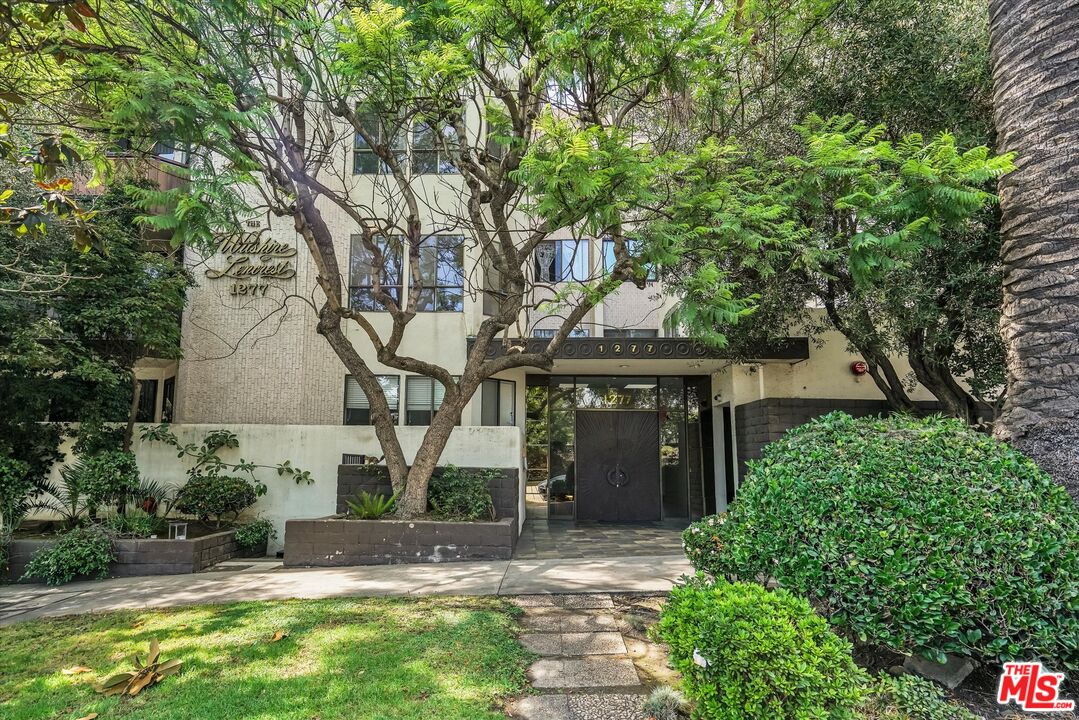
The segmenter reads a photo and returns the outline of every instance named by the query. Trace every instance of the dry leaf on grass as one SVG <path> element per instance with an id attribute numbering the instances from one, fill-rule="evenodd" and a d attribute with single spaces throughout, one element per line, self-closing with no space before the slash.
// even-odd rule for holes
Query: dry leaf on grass
<path id="1" fill-rule="evenodd" d="M 75 675 L 83 673 L 87 673 L 92 672 L 92 669 L 85 666 L 78 665 L 68 668 L 66 668 L 61 671 L 63 675 Z"/>
<path id="2" fill-rule="evenodd" d="M 284 630 L 276 630 L 270 640 L 270 642 L 277 642 L 289 636 L 289 632 Z"/>
<path id="3" fill-rule="evenodd" d="M 108 696 L 115 695 L 123 695 L 134 696 L 138 694 L 144 689 L 179 671 L 182 663 L 179 659 L 160 662 L 160 650 L 158 642 L 155 638 L 150 643 L 150 648 L 146 663 L 142 663 L 138 655 L 133 658 L 135 670 L 118 674 L 108 678 L 101 685 L 97 687 L 97 691 Z"/>
<path id="4" fill-rule="evenodd" d="M 79 720 L 94 720 L 98 717 L 98 713 L 91 713 L 78 719 Z"/>

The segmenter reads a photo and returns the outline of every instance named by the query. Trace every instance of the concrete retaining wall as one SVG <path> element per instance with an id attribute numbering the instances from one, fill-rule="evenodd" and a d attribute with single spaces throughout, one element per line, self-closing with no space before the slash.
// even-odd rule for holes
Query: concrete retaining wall
<path id="1" fill-rule="evenodd" d="M 110 566 L 110 574 L 115 577 L 126 577 L 155 575 L 188 574 L 202 571 L 220 562 L 235 557 L 239 553 L 235 538 L 235 530 L 228 530 L 188 540 L 148 539 L 122 539 L 113 541 L 118 560 Z M 10 577 L 16 580 L 20 578 L 32 556 L 39 550 L 54 543 L 52 539 L 24 539 L 13 541 L 10 546 Z"/>
<path id="2" fill-rule="evenodd" d="M 338 517 L 286 521 L 284 566 L 335 566 L 428 563 L 474 560 L 511 559 L 517 534 L 515 518 L 508 517 L 492 522 L 464 522 L 343 519 Z"/>

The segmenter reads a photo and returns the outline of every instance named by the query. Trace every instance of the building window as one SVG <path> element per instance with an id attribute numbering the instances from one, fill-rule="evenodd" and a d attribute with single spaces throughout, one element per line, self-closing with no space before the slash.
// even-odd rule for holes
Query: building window
<path id="1" fill-rule="evenodd" d="M 176 377 L 171 377 L 164 380 L 162 391 L 162 406 L 161 423 L 169 423 L 173 422 L 174 414 L 175 392 Z"/>
<path id="2" fill-rule="evenodd" d="M 538 338 L 553 338 L 558 329 L 546 328 L 537 328 L 533 330 L 533 337 Z M 575 327 L 570 332 L 568 337 L 590 337 L 590 332 L 588 328 Z"/>
<path id="3" fill-rule="evenodd" d="M 413 140 L 411 149 L 413 174 L 451 174 L 459 172 L 453 162 L 453 155 L 459 146 L 456 130 L 447 124 L 441 128 L 442 141 L 436 141 L 439 130 L 419 121 L 414 127 L 412 135 Z"/>
<path id="4" fill-rule="evenodd" d="M 423 312 L 459 312 L 463 310 L 463 291 L 464 287 L 463 256 L 464 244 L 462 235 L 438 235 L 425 238 L 421 243 L 419 260 L 420 268 L 421 288 L 416 310 Z"/>
<path id="5" fill-rule="evenodd" d="M 604 336 L 614 338 L 654 338 L 658 337 L 658 329 L 630 328 L 608 328 L 604 330 Z"/>
<path id="6" fill-rule="evenodd" d="M 422 376 L 407 376 L 406 381 L 406 425 L 415 426 L 429 425 L 435 413 L 441 406 L 444 398 L 445 388 L 441 383 L 433 378 Z"/>
<path id="7" fill-rule="evenodd" d="M 613 239 L 605 238 L 603 244 L 604 272 L 611 272 L 616 261 L 615 254 L 615 243 Z M 626 241 L 627 250 L 631 256 L 636 256 L 640 251 L 638 247 L 638 241 L 634 238 L 627 238 Z M 647 281 L 652 282 L 658 279 L 655 264 L 647 264 L 648 274 Z"/>
<path id="8" fill-rule="evenodd" d="M 344 425 L 371 425 L 371 413 L 368 398 L 359 383 L 351 376 L 346 375 Z M 381 387 L 389 406 L 393 423 L 397 424 L 399 420 L 399 376 L 393 375 L 377 375 L 376 379 Z"/>
<path id="9" fill-rule="evenodd" d="M 404 136 L 399 127 L 393 127 L 387 119 L 372 111 L 360 110 L 358 114 L 360 123 L 378 145 L 387 145 L 402 164 L 406 158 Z M 357 131 L 354 136 L 353 163 L 353 174 L 372 174 L 386 171 L 386 168 L 373 149 Z M 394 118 L 394 126 L 399 125 L 400 121 Z"/>
<path id="10" fill-rule="evenodd" d="M 583 281 L 589 279 L 588 242 L 575 240 L 561 240 L 538 243 L 534 252 L 535 273 L 537 281 L 553 283 L 572 280 Z"/>
<path id="11" fill-rule="evenodd" d="M 150 423 L 155 422 L 158 380 L 154 379 L 144 379 L 139 381 L 139 396 L 135 418 L 136 422 L 145 423 Z"/>
<path id="12" fill-rule="evenodd" d="M 515 381 L 499 380 L 485 380 L 481 387 L 481 426 L 515 426 L 515 407 L 516 385 Z"/>
<path id="13" fill-rule="evenodd" d="M 371 311 L 379 311 L 385 308 L 374 296 L 374 281 L 377 276 L 382 289 L 400 306 L 402 289 L 402 269 L 403 257 L 400 237 L 386 238 L 382 237 L 376 238 L 376 245 L 382 255 L 380 264 L 375 262 L 374 254 L 364 242 L 361 235 L 352 235 L 351 242 L 349 292 L 349 307 L 356 310 Z"/>

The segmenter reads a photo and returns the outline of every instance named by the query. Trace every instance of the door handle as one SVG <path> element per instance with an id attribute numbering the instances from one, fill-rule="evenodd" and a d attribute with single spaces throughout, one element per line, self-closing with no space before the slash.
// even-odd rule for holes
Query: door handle
<path id="1" fill-rule="evenodd" d="M 609 485 L 616 488 L 620 488 L 629 484 L 629 477 L 619 464 L 607 471 L 606 479 Z"/>

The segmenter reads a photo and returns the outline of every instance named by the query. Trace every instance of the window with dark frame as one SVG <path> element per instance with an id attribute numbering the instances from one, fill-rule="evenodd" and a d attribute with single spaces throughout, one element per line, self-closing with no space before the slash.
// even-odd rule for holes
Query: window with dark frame
<path id="1" fill-rule="evenodd" d="M 535 338 L 553 338 L 556 332 L 556 329 L 550 328 L 537 328 L 533 330 L 532 336 Z M 590 330 L 586 328 L 576 327 L 570 331 L 568 337 L 590 337 L 591 335 Z"/>
<path id="2" fill-rule="evenodd" d="M 481 426 L 515 426 L 516 390 L 516 381 L 490 379 L 483 381 L 481 388 Z"/>
<path id="3" fill-rule="evenodd" d="M 537 245 L 534 252 L 534 266 L 536 278 L 539 282 L 553 283 L 571 281 L 585 281 L 589 279 L 588 240 L 555 240 L 542 242 Z"/>
<path id="4" fill-rule="evenodd" d="M 162 404 L 161 423 L 169 423 L 173 422 L 174 414 L 175 392 L 176 377 L 170 377 L 163 380 L 162 397 Z"/>
<path id="5" fill-rule="evenodd" d="M 412 174 L 453 174 L 459 172 L 453 161 L 453 152 L 459 145 L 456 131 L 452 126 L 444 125 L 439 129 L 422 122 L 418 122 L 413 126 L 411 152 Z M 442 140 L 438 141 L 438 132 L 441 132 Z"/>
<path id="6" fill-rule="evenodd" d="M 416 308 L 418 312 L 463 312 L 464 271 L 463 266 L 464 238 L 459 235 L 436 235 L 425 238 L 421 243 L 419 256 L 421 288 Z"/>
<path id="7" fill-rule="evenodd" d="M 404 132 L 394 126 L 400 122 L 396 119 L 388 119 L 371 110 L 358 110 L 358 119 L 363 127 L 378 145 L 388 144 L 399 162 L 405 162 L 406 156 Z M 357 131 L 354 135 L 353 162 L 353 174 L 373 174 L 385 172 L 386 168 L 374 150 Z M 392 138 L 390 133 L 395 133 Z"/>
<path id="8" fill-rule="evenodd" d="M 370 404 L 367 396 L 357 381 L 351 376 L 346 376 L 345 383 L 344 425 L 371 425 L 371 419 Z M 396 375 L 377 375 L 376 379 L 382 388 L 390 408 L 392 418 L 395 425 L 399 422 L 399 404 L 400 377 Z"/>
<path id="9" fill-rule="evenodd" d="M 139 397 L 136 412 L 135 421 L 142 423 L 150 423 L 155 422 L 158 380 L 154 379 L 144 379 L 139 381 Z"/>
<path id="10" fill-rule="evenodd" d="M 429 426 L 434 415 L 440 408 L 444 399 L 445 387 L 439 382 L 433 378 L 416 375 L 406 376 L 405 412 L 405 424 L 411 426 Z"/>
<path id="11" fill-rule="evenodd" d="M 352 235 L 351 242 L 349 280 L 349 307 L 356 310 L 369 311 L 381 311 L 385 308 L 374 296 L 374 279 L 378 278 L 383 291 L 392 297 L 397 304 L 401 304 L 403 275 L 402 271 L 403 257 L 401 236 L 389 238 L 381 237 L 376 239 L 376 245 L 383 256 L 379 268 L 370 249 L 364 242 L 361 235 Z"/>

